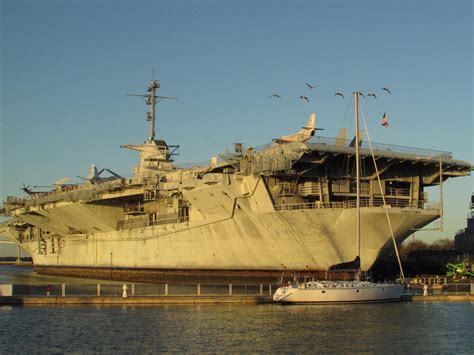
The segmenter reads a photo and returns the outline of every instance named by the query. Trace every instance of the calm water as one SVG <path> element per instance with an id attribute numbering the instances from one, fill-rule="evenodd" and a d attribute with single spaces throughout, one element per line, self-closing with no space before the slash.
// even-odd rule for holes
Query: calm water
<path id="1" fill-rule="evenodd" d="M 0 307 L 0 354 L 33 352 L 48 353 L 112 353 L 193 352 L 272 352 L 301 353 L 332 352 L 411 353 L 474 353 L 474 304 L 466 302 L 454 303 L 403 303 L 362 305 L 303 306 L 253 305 L 141 306 L 134 306 Z M 2 268 L 0 279 L 13 276 Z"/>

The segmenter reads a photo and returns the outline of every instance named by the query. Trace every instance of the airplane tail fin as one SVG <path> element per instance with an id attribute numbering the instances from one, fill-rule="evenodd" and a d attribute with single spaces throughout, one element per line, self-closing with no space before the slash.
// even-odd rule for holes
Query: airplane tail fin
<path id="1" fill-rule="evenodd" d="M 97 177 L 98 173 L 97 167 L 93 164 L 92 163 L 89 170 L 88 179 L 90 180 L 95 179 Z"/>
<path id="2" fill-rule="evenodd" d="M 281 144 L 282 143 L 300 142 L 304 142 L 310 139 L 315 135 L 315 131 L 321 129 L 315 128 L 315 124 L 316 118 L 315 113 L 311 113 L 308 121 L 306 125 L 296 133 L 291 135 L 281 137 L 273 140 L 274 141 Z"/>
<path id="3" fill-rule="evenodd" d="M 344 128 L 341 128 L 339 133 L 336 139 L 335 145 L 336 144 L 338 146 L 342 146 L 344 145 L 346 141 L 346 137 L 347 129 L 343 127 Z"/>
<path id="4" fill-rule="evenodd" d="M 306 126 L 305 126 L 302 128 L 309 129 L 314 129 L 315 127 L 315 119 L 316 121 L 315 113 L 311 113 L 308 121 Z"/>
<path id="5" fill-rule="evenodd" d="M 363 139 L 363 135 L 364 131 L 363 130 L 359 130 L 359 145 L 362 144 Z M 354 137 L 349 145 L 349 147 L 355 147 L 356 138 L 354 135 Z"/>

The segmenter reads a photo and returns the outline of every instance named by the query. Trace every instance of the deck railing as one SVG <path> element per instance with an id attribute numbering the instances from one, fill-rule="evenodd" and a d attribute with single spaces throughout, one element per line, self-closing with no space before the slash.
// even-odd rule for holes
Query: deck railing
<path id="1" fill-rule="evenodd" d="M 395 188 L 388 187 L 386 190 L 385 194 L 387 195 L 394 196 L 410 196 L 410 189 L 402 188 Z"/>
<path id="2" fill-rule="evenodd" d="M 318 201 L 305 203 L 285 204 L 279 204 L 274 206 L 276 211 L 294 210 L 303 209 L 333 208 L 340 208 L 345 209 L 352 208 L 356 208 L 356 201 L 354 200 L 339 202 L 338 201 L 332 202 L 324 202 Z M 406 200 L 390 199 L 386 199 L 386 204 L 388 208 L 392 207 L 403 208 L 418 208 L 426 210 L 440 210 L 440 203 L 434 202 L 422 202 L 414 203 Z M 361 207 L 383 207 L 383 200 L 380 198 L 374 198 L 373 201 L 363 199 L 359 202 Z"/>
<path id="3" fill-rule="evenodd" d="M 434 158 L 452 159 L 452 153 L 450 152 L 412 147 L 396 145 L 387 144 L 383 143 L 372 142 L 372 146 L 374 151 L 406 154 L 423 157 Z M 308 143 L 327 145 L 342 146 L 347 147 L 351 146 L 352 141 L 350 140 L 341 141 L 339 138 L 335 138 L 319 136 L 314 136 Z M 360 148 L 363 149 L 370 149 L 367 141 L 363 141 Z"/>
<path id="4" fill-rule="evenodd" d="M 48 203 L 56 202 L 62 200 L 66 201 L 87 200 L 96 198 L 100 193 L 122 188 L 127 185 L 127 179 L 123 178 L 124 179 L 118 179 L 94 185 L 82 184 L 84 185 L 72 185 L 62 188 L 57 189 L 41 195 L 37 195 L 29 199 L 24 199 L 24 206 L 28 207 Z"/>

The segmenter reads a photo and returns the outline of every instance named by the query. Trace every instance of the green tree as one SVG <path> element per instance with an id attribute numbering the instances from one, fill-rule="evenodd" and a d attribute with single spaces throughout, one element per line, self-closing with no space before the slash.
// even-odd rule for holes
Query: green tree
<path id="1" fill-rule="evenodd" d="M 403 255 L 407 255 L 411 252 L 417 250 L 428 250 L 430 246 L 426 243 L 420 240 L 412 240 L 407 243 L 403 243 L 400 248 L 400 254 Z"/>

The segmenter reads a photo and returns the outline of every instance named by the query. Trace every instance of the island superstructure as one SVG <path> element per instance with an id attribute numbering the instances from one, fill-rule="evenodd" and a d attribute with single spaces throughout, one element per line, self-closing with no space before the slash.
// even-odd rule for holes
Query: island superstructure
<path id="1" fill-rule="evenodd" d="M 105 278 L 142 281 L 166 281 L 200 280 L 204 282 L 229 281 L 238 278 L 250 281 L 275 280 L 282 272 L 311 273 L 325 272 L 333 265 L 353 261 L 356 253 L 353 243 L 356 216 L 355 142 L 346 140 L 344 130 L 335 138 L 315 137 L 315 114 L 311 115 L 307 125 L 297 134 L 276 139 L 272 143 L 255 148 L 236 143 L 233 151 L 210 158 L 209 163 L 186 167 L 176 166 L 173 160 L 174 147 L 155 137 L 155 105 L 159 83 L 153 79 L 145 96 L 149 109 L 150 135 L 143 144 L 121 146 L 140 152 L 140 160 L 131 177 L 112 176 L 104 179 L 95 174 L 82 184 L 60 185 L 52 191 L 44 193 L 31 192 L 28 198 L 9 197 L 4 201 L 3 214 L 12 217 L 2 227 L 0 233 L 12 239 L 33 257 L 35 270 L 42 274 Z M 374 144 L 374 154 L 382 184 L 380 189 L 372 155 L 363 142 L 361 148 L 361 227 L 364 231 L 360 249 L 363 270 L 369 270 L 383 250 L 391 246 L 391 235 L 387 226 L 385 211 L 387 207 L 396 241 L 401 242 L 412 233 L 440 217 L 443 205 L 429 201 L 426 187 L 437 185 L 451 177 L 470 175 L 470 163 L 453 159 L 450 153 L 411 148 Z M 389 205 L 383 208 L 382 193 Z"/>

